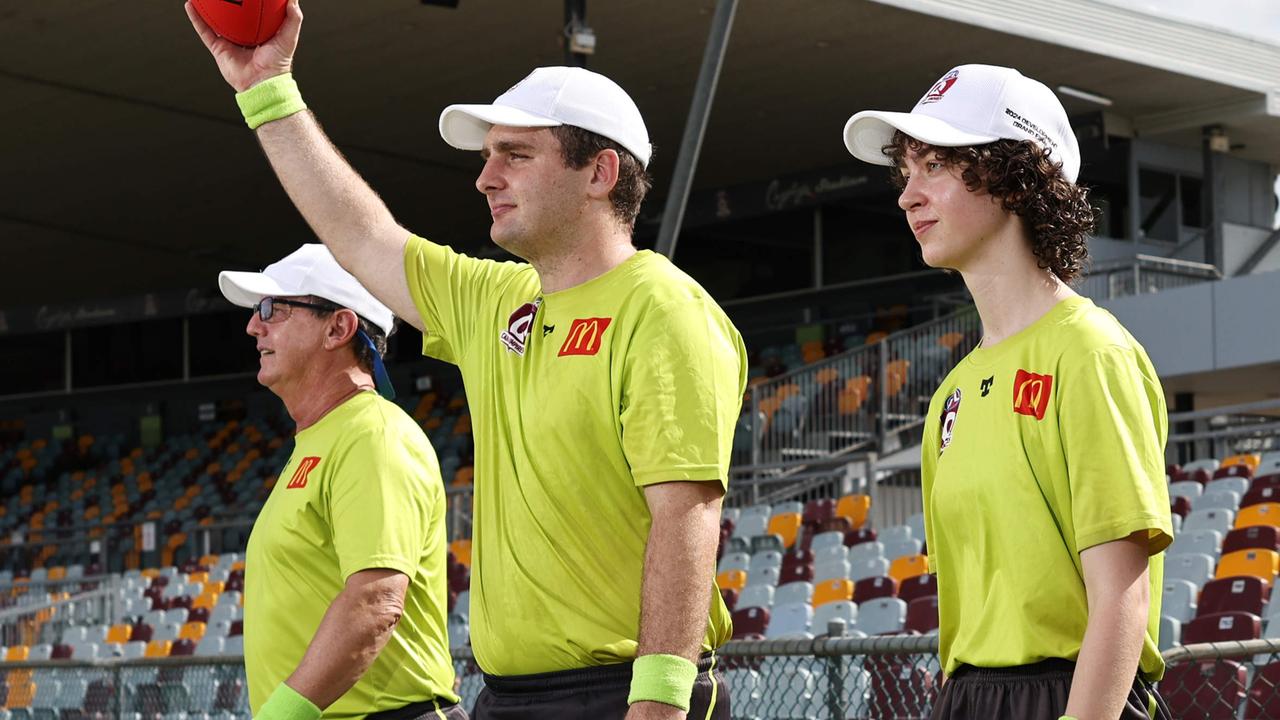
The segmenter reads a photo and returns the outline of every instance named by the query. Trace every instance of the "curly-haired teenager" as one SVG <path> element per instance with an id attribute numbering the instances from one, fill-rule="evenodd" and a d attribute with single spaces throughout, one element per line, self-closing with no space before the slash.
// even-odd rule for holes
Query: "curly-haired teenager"
<path id="1" fill-rule="evenodd" d="M 1145 351 L 1113 317 L 1070 289 L 1088 257 L 1085 239 L 1093 224 L 1086 191 L 1075 183 L 1080 165 L 1078 147 L 1063 108 L 1049 88 L 1008 68 L 965 64 L 946 73 L 908 113 L 858 112 L 845 127 L 845 143 L 855 157 L 891 167 L 901 206 L 928 265 L 958 271 L 974 298 L 985 331 L 980 344 L 946 377 L 929 406 L 922 446 L 923 494 L 931 569 L 938 576 L 941 662 L 947 676 L 932 716 L 953 720 L 1001 718 L 1107 720 L 1169 716 L 1151 685 L 1165 670 L 1157 646 L 1163 553 L 1173 537 L 1162 462 L 1167 422 L 1163 391 Z"/>

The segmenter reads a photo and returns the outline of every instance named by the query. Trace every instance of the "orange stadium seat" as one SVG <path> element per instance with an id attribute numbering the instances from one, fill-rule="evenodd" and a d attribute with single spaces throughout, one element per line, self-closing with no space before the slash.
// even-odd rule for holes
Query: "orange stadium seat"
<path id="1" fill-rule="evenodd" d="M 449 549 L 454 555 L 458 562 L 470 569 L 471 563 L 472 540 L 468 539 L 453 540 L 449 545 Z"/>
<path id="2" fill-rule="evenodd" d="M 872 382 L 870 376 L 862 375 L 847 380 L 844 387 L 840 393 L 838 401 L 838 411 L 840 415 L 849 415 L 857 413 L 865 402 Z"/>
<path id="3" fill-rule="evenodd" d="M 747 572 L 740 570 L 728 570 L 718 574 L 716 579 L 718 588 L 740 591 L 746 586 L 747 580 Z"/>
<path id="4" fill-rule="evenodd" d="M 106 642 L 111 643 L 124 643 L 129 642 L 132 634 L 133 626 L 129 624 L 122 623 L 113 625 L 107 631 Z"/>
<path id="5" fill-rule="evenodd" d="M 1215 578 L 1219 579 L 1237 576 L 1249 576 L 1258 577 L 1269 586 L 1273 583 L 1276 575 L 1280 570 L 1280 554 L 1273 550 L 1259 549 L 1247 549 L 1224 554 L 1219 562 Z"/>
<path id="6" fill-rule="evenodd" d="M 8 693 L 3 707 L 14 710 L 30 708 L 33 703 L 36 691 L 36 685 L 28 679 L 15 683 L 11 678 L 8 684 Z"/>
<path id="7" fill-rule="evenodd" d="M 172 645 L 172 641 L 168 640 L 153 640 L 148 643 L 143 656 L 149 658 L 165 657 L 169 656 Z"/>
<path id="8" fill-rule="evenodd" d="M 1222 461 L 1219 467 L 1224 468 L 1236 465 L 1246 465 L 1252 470 L 1257 470 L 1261 462 L 1261 455 L 1249 453 L 1232 455 L 1226 458 Z"/>
<path id="9" fill-rule="evenodd" d="M 204 592 L 195 598 L 191 608 L 204 608 L 212 610 L 216 606 L 219 593 Z"/>
<path id="10" fill-rule="evenodd" d="M 20 662 L 28 660 L 30 653 L 30 647 L 26 645 L 17 645 L 6 648 L 4 659 L 7 662 Z"/>
<path id="11" fill-rule="evenodd" d="M 892 396 L 897 395 L 906 386 L 910 361 L 905 359 L 894 360 L 889 362 L 886 369 L 886 386 L 885 391 L 887 395 Z"/>
<path id="12" fill-rule="evenodd" d="M 772 516 L 768 524 L 767 533 L 781 536 L 784 547 L 789 548 L 794 545 L 797 535 L 802 523 L 802 513 L 785 513 Z"/>
<path id="13" fill-rule="evenodd" d="M 859 529 L 865 524 L 870 508 L 870 497 L 866 495 L 855 494 L 841 497 L 837 504 L 835 512 L 836 517 L 843 517 L 849 520 L 854 530 Z"/>
<path id="14" fill-rule="evenodd" d="M 206 632 L 207 628 L 206 624 L 202 622 L 188 622 L 183 625 L 179 634 L 179 639 L 189 639 L 197 642 L 203 638 Z"/>
<path id="15" fill-rule="evenodd" d="M 909 578 L 928 573 L 928 564 L 926 555 L 916 555 L 899 557 L 892 562 L 889 569 L 889 576 L 895 579 L 900 585 Z"/>
<path id="16" fill-rule="evenodd" d="M 1280 527 L 1280 503 L 1262 503 L 1241 509 L 1235 520 L 1234 528 L 1237 529 L 1255 526 L 1267 526 Z"/>
<path id="17" fill-rule="evenodd" d="M 837 578 L 818 583 L 813 592 L 811 605 L 815 608 L 831 602 L 846 601 L 852 601 L 854 593 L 854 582 L 844 578 Z"/>

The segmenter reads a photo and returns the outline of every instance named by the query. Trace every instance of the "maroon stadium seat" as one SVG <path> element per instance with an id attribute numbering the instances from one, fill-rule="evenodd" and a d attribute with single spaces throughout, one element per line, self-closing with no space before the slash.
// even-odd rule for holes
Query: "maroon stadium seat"
<path id="1" fill-rule="evenodd" d="M 1180 465 L 1176 463 L 1171 463 L 1166 466 L 1166 473 L 1172 477 L 1179 474 L 1184 474 Z"/>
<path id="2" fill-rule="evenodd" d="M 1214 472 L 1213 479 L 1217 479 L 1229 477 L 1237 477 L 1252 478 L 1253 474 L 1253 470 L 1250 466 L 1242 464 L 1235 464 L 1220 468 Z"/>
<path id="3" fill-rule="evenodd" d="M 853 530 L 851 521 L 845 517 L 832 517 L 821 524 L 818 528 L 820 532 L 827 532 L 834 531 L 847 533 Z"/>
<path id="4" fill-rule="evenodd" d="M 779 586 L 798 581 L 812 582 L 814 575 L 812 564 L 797 564 L 789 567 L 785 566 L 782 569 L 778 583 Z"/>
<path id="5" fill-rule="evenodd" d="M 878 658 L 868 658 L 864 665 L 870 674 L 869 716 L 873 718 L 927 718 L 926 706 L 933 695 L 933 676 L 924 668 L 900 657 L 883 656 Z"/>
<path id="6" fill-rule="evenodd" d="M 789 568 L 793 568 L 797 566 L 807 566 L 812 567 L 814 560 L 814 555 L 812 551 L 803 548 L 799 549 L 793 549 L 784 554 L 781 569 L 782 574 L 785 575 Z"/>
<path id="7" fill-rule="evenodd" d="M 170 650 L 170 657 L 185 656 L 191 656 L 195 654 L 196 644 L 192 639 L 179 639 L 174 642 Z"/>
<path id="8" fill-rule="evenodd" d="M 939 624 L 938 613 L 938 599 L 936 595 L 916 598 L 909 603 L 906 617 L 905 630 L 914 633 L 924 634 L 937 628 Z"/>
<path id="9" fill-rule="evenodd" d="M 1260 476 L 1254 478 L 1251 484 L 1251 489 L 1262 487 L 1280 487 L 1280 473 L 1273 473 Z"/>
<path id="10" fill-rule="evenodd" d="M 750 607 L 732 613 L 733 639 L 739 639 L 752 635 L 763 635 L 770 619 L 770 612 L 766 608 Z"/>
<path id="11" fill-rule="evenodd" d="M 224 589 L 225 592 L 235 591 L 244 592 L 243 576 L 237 576 L 233 574 L 228 579 L 225 584 Z"/>
<path id="12" fill-rule="evenodd" d="M 732 612 L 735 608 L 739 595 L 739 591 L 728 588 L 721 588 L 720 593 L 724 601 L 727 608 Z"/>
<path id="13" fill-rule="evenodd" d="M 877 539 L 877 534 L 875 530 L 868 528 L 862 528 L 862 529 L 846 532 L 844 538 L 844 544 L 849 547 L 867 542 L 875 542 Z"/>
<path id="14" fill-rule="evenodd" d="M 231 621 L 228 632 L 228 637 L 240 635 L 243 635 L 243 620 L 238 619 Z"/>
<path id="15" fill-rule="evenodd" d="M 1263 549 L 1280 551 L 1280 529 L 1270 526 L 1253 526 L 1234 530 L 1228 533 L 1223 543 L 1222 552 L 1223 554 L 1246 549 Z"/>
<path id="16" fill-rule="evenodd" d="M 214 709 L 235 713 L 239 712 L 244 681 L 242 678 L 233 678 L 221 682 L 218 686 Z"/>
<path id="17" fill-rule="evenodd" d="M 210 609 L 202 607 L 200 608 L 191 608 L 188 613 L 187 622 L 195 622 L 208 623 L 210 616 Z"/>
<path id="18" fill-rule="evenodd" d="M 1184 519 L 1191 510 L 1191 503 L 1188 497 L 1182 496 L 1175 496 L 1171 498 L 1171 513 L 1178 515 Z"/>
<path id="19" fill-rule="evenodd" d="M 1185 645 L 1200 643 L 1255 639 L 1261 636 L 1261 618 L 1257 615 L 1239 612 L 1226 612 L 1198 616 L 1192 622 L 1183 624 L 1180 642 Z"/>
<path id="20" fill-rule="evenodd" d="M 1244 720 L 1256 720 L 1280 718 L 1280 662 L 1272 662 L 1257 669 L 1250 685 L 1244 711 Z"/>
<path id="21" fill-rule="evenodd" d="M 914 599 L 933 595 L 937 595 L 937 585 L 936 576 L 931 574 L 922 574 L 904 580 L 898 589 L 897 597 L 910 604 Z"/>
<path id="22" fill-rule="evenodd" d="M 833 498 L 812 500 L 805 504 L 801 522 L 805 525 L 815 528 L 821 527 L 826 521 L 834 517 L 836 502 Z"/>
<path id="23" fill-rule="evenodd" d="M 735 521 L 731 518 L 722 518 L 721 525 L 722 534 L 726 530 L 730 536 L 736 526 Z"/>
<path id="24" fill-rule="evenodd" d="M 150 642 L 153 638 L 153 629 L 151 625 L 145 622 L 138 622 L 133 625 L 131 633 L 129 637 L 131 641 Z"/>
<path id="25" fill-rule="evenodd" d="M 1239 662 L 1220 660 L 1189 663 L 1181 663 L 1169 666 L 1158 686 L 1159 691 L 1168 706 L 1180 713 L 1174 717 L 1213 720 L 1235 720 L 1237 708 L 1245 696 L 1247 668 Z"/>
<path id="26" fill-rule="evenodd" d="M 1208 471 L 1204 469 L 1198 469 L 1191 473 L 1188 479 L 1195 481 L 1203 485 L 1207 485 L 1212 479 L 1212 477 Z"/>
<path id="27" fill-rule="evenodd" d="M 57 660 L 62 659 L 71 659 L 73 654 L 73 649 L 70 645 L 60 644 L 55 644 L 52 649 L 51 654 L 51 659 Z"/>
<path id="28" fill-rule="evenodd" d="M 154 588 L 163 588 L 169 584 L 170 578 L 164 575 L 156 575 L 152 580 L 149 587 Z"/>
<path id="29" fill-rule="evenodd" d="M 168 609 L 184 608 L 189 610 L 193 602 L 192 598 L 188 595 L 180 595 L 172 597 L 168 601 Z"/>
<path id="30" fill-rule="evenodd" d="M 854 588 L 854 601 L 860 604 L 874 599 L 886 597 L 896 597 L 898 591 L 897 582 L 894 578 L 886 576 L 877 576 L 862 579 L 856 582 Z"/>
<path id="31" fill-rule="evenodd" d="M 1197 606 L 1197 616 L 1220 613 L 1241 612 L 1261 616 L 1267 593 L 1267 587 L 1259 577 L 1250 577 L 1239 576 L 1219 579 L 1208 582 L 1202 589 Z"/>
<path id="32" fill-rule="evenodd" d="M 1241 499 L 1240 506 L 1242 508 L 1269 502 L 1280 502 L 1280 486 L 1269 486 L 1252 486 Z"/>

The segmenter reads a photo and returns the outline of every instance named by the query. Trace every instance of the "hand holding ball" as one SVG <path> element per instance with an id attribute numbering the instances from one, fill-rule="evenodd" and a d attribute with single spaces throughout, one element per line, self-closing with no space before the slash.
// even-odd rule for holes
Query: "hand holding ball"
<path id="1" fill-rule="evenodd" d="M 244 47 L 255 47 L 264 43 L 276 34 L 285 19 L 287 0 L 190 0 L 192 4 L 202 19 L 221 37 Z"/>

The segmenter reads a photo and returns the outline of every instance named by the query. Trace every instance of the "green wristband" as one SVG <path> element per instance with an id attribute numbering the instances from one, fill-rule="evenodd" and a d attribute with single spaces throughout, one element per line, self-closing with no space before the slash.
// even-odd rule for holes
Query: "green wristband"
<path id="1" fill-rule="evenodd" d="M 696 664 L 683 657 L 665 654 L 649 654 L 638 657 L 633 664 L 633 673 L 628 700 L 628 705 L 643 701 L 653 701 L 677 707 L 687 712 L 694 684 L 698 671 Z"/>
<path id="2" fill-rule="evenodd" d="M 1071 716 L 1064 715 L 1059 718 L 1059 720 L 1077 720 L 1077 719 Z"/>
<path id="3" fill-rule="evenodd" d="M 321 715 L 321 709 L 282 681 L 275 689 L 254 717 L 254 720 L 317 720 Z"/>
<path id="4" fill-rule="evenodd" d="M 290 72 L 267 79 L 236 95 L 236 100 L 250 129 L 255 129 L 266 123 L 285 118 L 308 108 L 301 96 L 296 82 Z"/>

